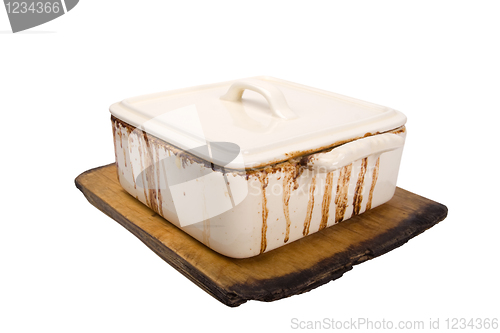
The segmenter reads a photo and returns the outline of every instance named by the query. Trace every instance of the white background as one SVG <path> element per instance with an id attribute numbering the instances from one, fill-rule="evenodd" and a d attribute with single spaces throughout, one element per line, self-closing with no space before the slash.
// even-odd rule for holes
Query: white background
<path id="1" fill-rule="evenodd" d="M 182 330 L 205 332 L 210 327 L 222 332 L 291 331 L 291 319 L 306 320 L 365 318 L 372 320 L 424 320 L 440 318 L 440 328 L 445 328 L 445 318 L 499 318 L 498 242 L 500 231 L 498 192 L 498 125 L 500 81 L 500 2 L 494 1 L 203 1 L 81 1 L 69 14 L 25 32 L 12 35 L 5 10 L 0 7 L 0 106 L 2 121 L 0 268 L 0 332 L 172 332 Z M 401 187 L 449 206 L 449 216 L 441 223 L 392 252 L 357 266 L 340 278 L 308 293 L 269 303 L 252 301 L 235 308 L 225 307 L 169 266 L 126 230 L 92 206 L 74 185 L 74 178 L 87 169 L 114 162 L 109 105 L 126 97 L 259 75 L 268 75 L 392 107 L 406 114 L 408 134 L 398 182 Z"/>

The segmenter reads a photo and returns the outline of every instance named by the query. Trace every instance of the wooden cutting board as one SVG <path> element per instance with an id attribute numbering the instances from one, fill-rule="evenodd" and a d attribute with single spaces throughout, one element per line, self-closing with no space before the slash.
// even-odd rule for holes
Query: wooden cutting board
<path id="1" fill-rule="evenodd" d="M 123 190 L 117 179 L 115 163 L 84 172 L 75 179 L 76 187 L 81 190 L 89 202 L 115 220 L 136 236 L 154 252 L 197 285 L 218 300 L 229 306 L 237 306 L 249 300 L 272 301 L 309 291 L 341 276 L 355 265 L 393 250 L 445 218 L 447 214 L 446 206 L 399 188 L 392 199 L 387 203 L 362 214 L 282 247 L 252 258 L 242 259 L 229 258 L 214 252 L 161 217 Z"/>

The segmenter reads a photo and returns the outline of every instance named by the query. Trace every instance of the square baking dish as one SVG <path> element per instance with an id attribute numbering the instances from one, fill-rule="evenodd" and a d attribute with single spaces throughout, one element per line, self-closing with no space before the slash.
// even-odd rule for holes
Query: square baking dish
<path id="1" fill-rule="evenodd" d="M 125 190 L 171 223 L 212 249 L 228 257 L 245 258 L 267 252 L 362 213 L 390 200 L 394 193 L 406 134 L 406 117 L 399 111 L 337 94 L 269 77 L 250 78 L 130 98 L 110 106 L 118 180 Z"/>

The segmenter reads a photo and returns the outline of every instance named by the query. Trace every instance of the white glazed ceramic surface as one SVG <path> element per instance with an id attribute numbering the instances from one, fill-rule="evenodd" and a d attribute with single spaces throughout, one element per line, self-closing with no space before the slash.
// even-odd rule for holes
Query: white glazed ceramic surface
<path id="1" fill-rule="evenodd" d="M 186 95 L 201 89 L 197 88 L 137 98 L 113 105 L 111 109 L 118 179 L 125 190 L 169 221 L 212 249 L 227 256 L 238 258 L 250 257 L 279 247 L 371 209 L 390 200 L 394 193 L 406 132 L 404 125 L 406 118 L 397 111 L 344 97 L 339 105 L 337 95 L 333 95 L 334 114 L 343 115 L 342 102 L 350 105 L 343 111 L 351 114 L 340 117 L 337 124 L 323 104 L 310 104 L 310 110 L 323 109 L 324 117 L 318 117 L 312 110 L 317 126 L 325 129 L 314 136 L 314 120 L 298 107 L 295 98 L 289 103 L 291 83 L 267 78 L 263 84 L 250 79 L 203 87 L 201 92 L 217 87 L 217 98 L 191 96 L 186 107 Z M 254 113 L 278 119 L 273 126 L 265 128 L 260 134 L 267 136 L 267 145 L 259 150 L 259 144 L 251 141 L 253 134 L 258 142 L 260 126 L 253 123 L 254 129 L 237 121 L 225 123 L 224 114 L 214 113 L 224 125 L 216 131 L 213 120 L 207 128 L 204 120 L 209 112 L 208 102 L 217 109 L 221 101 L 234 103 L 236 109 L 252 119 L 260 119 Z M 241 150 L 231 165 L 219 166 L 213 155 L 215 147 L 207 137 L 217 141 L 237 142 Z M 268 103 L 243 103 L 241 99 L 243 90 L 256 90 Z M 302 93 L 325 99 L 325 93 L 295 85 Z M 297 140 L 293 131 L 284 136 L 287 128 L 301 130 L 303 141 Z M 196 106 L 198 119 L 192 118 L 192 105 Z M 162 113 L 173 111 L 174 116 L 161 118 Z M 288 123 L 303 119 L 304 126 Z M 315 143 L 303 150 L 303 142 Z M 271 151 L 279 152 L 279 158 L 273 158 Z M 191 149 L 203 145 L 209 149 Z M 145 103 L 140 110 L 137 100 Z M 137 105 L 127 109 L 123 104 Z M 239 130 L 243 132 L 240 139 L 236 134 Z M 323 124 L 325 118 L 334 123 Z M 165 138 L 172 138 L 176 145 Z M 333 140 L 325 144 L 327 138 Z"/>
<path id="2" fill-rule="evenodd" d="M 290 159 L 290 153 L 319 150 L 329 147 L 334 143 L 362 137 L 367 133 L 379 133 L 395 129 L 404 125 L 407 119 L 402 113 L 392 109 L 340 95 L 269 77 L 256 77 L 131 98 L 111 106 L 110 111 L 114 116 L 159 138 L 183 150 L 189 150 L 204 145 L 208 142 L 230 142 L 238 145 L 241 150 L 241 157 L 230 162 L 226 167 L 241 170 L 263 166 Z M 214 164 L 220 162 L 215 157 Z"/>

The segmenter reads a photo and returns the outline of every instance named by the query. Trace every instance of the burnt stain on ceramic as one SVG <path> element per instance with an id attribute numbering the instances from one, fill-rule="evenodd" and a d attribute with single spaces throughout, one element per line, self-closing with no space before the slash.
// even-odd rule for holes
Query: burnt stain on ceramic
<path id="1" fill-rule="evenodd" d="M 283 180 L 283 210 L 286 224 L 285 231 L 284 243 L 288 242 L 289 238 L 290 229 L 291 223 L 289 211 L 289 206 L 290 194 L 291 190 L 290 187 L 290 183 L 289 179 L 292 177 L 286 176 L 285 176 Z"/>
<path id="2" fill-rule="evenodd" d="M 133 185 L 134 185 L 134 189 L 137 189 L 136 178 L 135 180 L 134 173 L 133 165 L 132 160 L 130 164 L 130 165 L 132 177 Z M 131 138 L 129 137 L 131 142 L 132 142 Z"/>
<path id="3" fill-rule="evenodd" d="M 131 132 L 137 133 L 139 140 L 146 138 L 146 139 L 150 145 L 154 145 L 156 147 L 161 147 L 171 156 L 175 155 L 179 158 L 183 167 L 184 167 L 189 163 L 197 163 L 202 164 L 206 167 L 209 168 L 213 167 L 211 163 L 204 160 L 186 152 L 185 151 L 166 142 L 152 135 L 147 133 L 140 129 L 122 121 L 114 116 L 111 116 L 112 121 L 115 126 L 116 127 L 120 126 L 126 129 L 129 134 L 133 133 Z M 141 146 L 139 143 L 139 147 Z"/>
<path id="4" fill-rule="evenodd" d="M 268 179 L 267 174 L 263 173 L 261 173 L 259 179 L 261 184 L 262 194 L 262 219 L 261 240 L 260 253 L 262 253 L 266 250 L 267 246 L 267 220 L 269 211 L 267 206 L 266 189 L 266 188 L 268 184 Z"/>
<path id="5" fill-rule="evenodd" d="M 120 143 L 121 147 L 123 150 L 124 157 L 125 156 L 127 156 L 126 150 L 124 146 L 123 148 L 123 136 L 121 132 L 121 129 L 120 132 Z M 124 166 L 127 167 L 127 158 L 125 158 L 124 161 Z"/>
<path id="6" fill-rule="evenodd" d="M 314 195 L 316 184 L 316 176 L 315 174 L 312 178 L 311 183 L 309 189 L 309 195 L 306 216 L 304 223 L 303 236 L 305 236 L 309 234 L 309 230 L 314 206 Z"/>
<path id="7" fill-rule="evenodd" d="M 335 223 L 341 222 L 344 218 L 344 215 L 347 207 L 348 199 L 348 189 L 350 182 L 350 178 L 352 170 L 352 164 L 347 165 L 341 168 L 338 180 L 335 201 L 336 206 Z"/>
<path id="8" fill-rule="evenodd" d="M 126 161 L 130 154 L 127 154 L 126 149 L 123 144 L 124 130 L 128 135 L 128 140 L 133 143 L 133 137 L 129 134 L 136 133 L 139 140 L 137 148 L 139 152 L 139 162 L 144 173 L 141 173 L 141 177 L 146 205 L 157 213 L 163 216 L 163 200 L 160 185 L 161 184 L 160 177 L 161 175 L 159 159 L 159 151 L 163 144 L 155 140 L 151 140 L 151 136 L 145 132 L 120 121 L 112 116 L 113 130 L 113 134 L 115 138 L 115 156 L 117 149 L 123 149 L 123 153 Z M 134 189 L 138 189 L 135 177 L 132 177 Z M 134 176 L 133 163 L 130 163 L 131 172 Z M 120 148 L 118 148 L 116 137 L 119 137 L 120 143 Z"/>
<path id="9" fill-rule="evenodd" d="M 146 135 L 141 135 L 145 132 L 139 132 L 138 130 L 137 134 L 143 136 L 139 140 L 138 146 L 140 166 L 141 170 L 145 170 L 147 172 L 140 172 L 142 182 L 145 199 L 147 206 L 151 208 L 153 211 L 157 211 L 157 208 L 152 197 L 153 197 L 153 192 L 151 189 L 151 184 L 154 179 L 151 174 L 150 162 L 149 151 L 150 149 L 148 140 Z M 145 138 L 146 142 L 143 143 Z"/>
<path id="10" fill-rule="evenodd" d="M 125 148 L 123 145 L 123 139 L 122 126 L 118 126 L 115 130 L 117 135 L 118 135 L 120 144 L 120 149 L 124 150 L 123 151 L 124 156 L 127 156 Z M 125 167 L 127 166 L 127 162 L 125 157 L 124 161 L 124 165 Z M 116 154 L 116 149 L 118 149 L 117 145 L 115 148 L 115 152 Z M 115 131 L 113 132 L 115 135 Z M 113 136 L 116 137 L 116 135 Z"/>
<path id="11" fill-rule="evenodd" d="M 367 168 L 368 158 L 366 157 L 362 159 L 361 168 L 358 177 L 355 189 L 353 200 L 353 211 L 352 216 L 359 215 L 361 208 L 361 204 L 363 200 L 363 194 L 362 196 L 365 179 L 365 176 Z"/>
<path id="12" fill-rule="evenodd" d="M 152 148 L 149 142 L 148 136 L 146 132 L 141 132 L 142 136 L 142 142 L 146 143 L 142 151 L 144 158 L 145 165 L 143 169 L 145 172 L 148 196 L 147 197 L 148 202 L 151 209 L 156 212 L 158 211 L 156 194 L 154 187 L 154 171 L 152 167 L 154 162 L 151 155 L 152 151 Z"/>
<path id="13" fill-rule="evenodd" d="M 118 132 L 117 133 L 120 139 L 120 148 L 123 148 L 122 141 L 122 137 L 121 128 L 118 128 Z"/>
<path id="14" fill-rule="evenodd" d="M 120 175 L 120 167 L 118 161 L 118 149 L 122 149 L 122 136 L 121 129 L 120 125 L 112 121 L 113 129 L 114 148 L 115 154 L 115 162 L 117 169 L 117 176 L 119 179 Z M 119 142 L 120 148 L 118 148 L 118 140 Z M 126 156 L 125 154 L 125 158 L 126 160 Z"/>
<path id="15" fill-rule="evenodd" d="M 322 215 L 321 220 L 318 231 L 323 229 L 326 228 L 328 222 L 329 216 L 330 206 L 332 197 L 332 193 L 333 179 L 334 173 L 333 171 L 328 173 L 327 174 L 325 181 L 325 185 L 323 198 L 322 205 Z"/>
<path id="16" fill-rule="evenodd" d="M 397 134 L 401 134 L 406 133 L 406 128 L 405 126 L 401 126 L 401 127 L 395 129 L 391 131 L 389 131 L 390 133 Z"/>
<path id="17" fill-rule="evenodd" d="M 320 147 L 315 149 L 311 149 L 286 153 L 286 159 L 272 161 L 263 165 L 258 165 L 242 170 L 238 170 L 221 167 L 187 152 L 148 133 L 149 140 L 156 142 L 165 148 L 165 149 L 181 159 L 183 165 L 187 165 L 187 163 L 197 163 L 218 172 L 244 176 L 247 180 L 252 176 L 259 177 L 258 173 L 264 171 L 267 173 L 273 173 L 280 172 L 285 164 L 290 164 L 298 169 L 295 179 L 299 177 L 305 169 L 309 168 L 308 162 L 311 154 L 318 153 L 328 152 L 337 147 L 346 143 L 365 137 L 378 134 L 387 133 L 399 134 L 407 132 L 404 125 L 393 130 L 383 132 L 367 133 L 363 136 L 347 140 L 339 141 L 326 146 Z M 114 123 L 118 123 L 130 133 L 133 131 L 143 131 L 119 119 L 112 115 L 111 118 Z"/>
<path id="18" fill-rule="evenodd" d="M 215 172 L 220 172 L 224 174 L 230 174 L 244 176 L 248 179 L 253 172 L 244 170 L 235 170 L 216 165 L 208 161 L 194 155 L 165 141 L 145 132 L 141 129 L 133 126 L 111 115 L 112 124 L 116 127 L 120 126 L 126 129 L 129 135 L 133 132 L 137 133 L 140 140 L 147 135 L 147 139 L 150 144 L 164 149 L 168 156 L 176 156 L 179 160 L 180 167 L 184 168 L 190 164 L 196 163 L 202 165 L 206 168 L 210 169 Z M 258 171 L 264 170 L 262 169 Z"/>
<path id="19" fill-rule="evenodd" d="M 152 208 L 149 204 L 148 195 L 146 188 L 148 186 L 145 186 L 146 184 L 145 176 L 143 172 L 141 172 L 142 188 L 143 186 L 144 195 L 146 203 Z M 139 160 L 140 160 L 141 170 L 144 170 L 144 166 L 142 157 L 140 156 L 143 156 L 141 144 L 140 146 L 139 144 L 138 149 L 140 155 Z"/>
<path id="20" fill-rule="evenodd" d="M 299 168 L 295 167 L 292 165 L 287 165 L 283 167 L 281 172 L 284 174 L 283 179 L 283 186 L 282 184 L 283 192 L 283 210 L 286 224 L 285 233 L 284 243 L 288 243 L 290 232 L 291 222 L 289 210 L 289 204 L 290 196 L 292 191 L 298 188 L 298 184 L 297 179 L 298 175 L 300 172 Z"/>
<path id="21" fill-rule="evenodd" d="M 117 142 L 116 138 L 117 134 L 117 128 L 118 124 L 113 121 L 112 122 L 112 129 L 114 146 L 115 160 L 116 169 L 117 173 L 117 177 L 119 178 L 119 172 L 120 168 L 119 167 L 117 151 Z"/>
<path id="22" fill-rule="evenodd" d="M 403 126 L 391 130 L 380 132 L 378 131 L 373 133 L 369 132 L 366 133 L 362 136 L 355 137 L 345 140 L 338 141 L 328 145 L 316 148 L 285 153 L 286 158 L 278 160 L 278 159 L 267 163 L 267 165 L 271 165 L 278 164 L 289 159 L 300 158 L 302 157 L 308 159 L 311 154 L 321 153 L 325 153 L 344 144 L 363 138 L 375 135 L 386 133 L 400 134 L 406 132 L 406 128 L 403 124 Z M 255 169 L 262 167 L 258 165 L 253 167 Z"/>
<path id="23" fill-rule="evenodd" d="M 154 165 L 156 166 L 157 186 L 158 209 L 160 215 L 163 216 L 163 201 L 161 189 L 161 172 L 160 168 L 161 162 L 160 164 L 159 149 L 161 147 L 155 147 L 155 155 Z"/>
<path id="24" fill-rule="evenodd" d="M 381 156 L 379 156 L 376 161 L 375 166 L 373 170 L 372 177 L 372 183 L 370 189 L 368 198 L 365 210 L 366 211 L 370 209 L 372 204 L 373 194 L 376 184 L 378 176 L 379 171 L 380 157 Z"/>
<path id="25" fill-rule="evenodd" d="M 291 153 L 287 154 L 288 160 L 279 162 L 261 167 L 255 167 L 244 170 L 234 170 L 218 166 L 170 144 L 112 116 L 113 132 L 115 139 L 115 157 L 118 144 L 117 135 L 120 139 L 120 148 L 124 149 L 122 141 L 123 129 L 129 134 L 133 132 L 137 134 L 140 165 L 141 169 L 147 171 L 141 174 L 143 182 L 145 202 L 152 210 L 163 216 L 163 199 L 160 187 L 160 149 L 165 151 L 168 156 L 176 156 L 179 160 L 179 167 L 185 168 L 189 164 L 197 163 L 216 172 L 220 172 L 225 176 L 229 174 L 243 177 L 247 180 L 254 178 L 260 182 L 262 193 L 262 222 L 260 248 L 260 253 L 265 252 L 268 246 L 267 241 L 268 217 L 269 211 L 266 194 L 269 178 L 275 175 L 277 180 L 282 179 L 283 185 L 283 212 L 285 219 L 285 229 L 284 244 L 289 241 L 292 221 L 289 204 L 291 193 L 299 187 L 298 180 L 306 169 L 310 169 L 311 154 L 322 152 L 327 152 L 341 145 L 360 138 L 338 142 L 323 148 Z M 348 201 L 348 190 L 351 178 L 352 164 L 340 168 L 335 195 L 335 223 L 344 220 Z M 334 172 L 329 172 L 326 177 L 322 203 L 319 231 L 327 227 L 331 214 L 330 209 L 333 194 Z M 362 194 L 366 177 L 367 163 L 367 158 L 363 158 L 355 189 L 353 204 L 353 216 L 361 213 Z M 314 209 L 316 182 L 316 175 L 313 174 L 309 188 L 307 208 L 302 231 L 303 236 L 310 234 L 310 226 Z M 372 182 L 365 210 L 370 209 L 374 190 L 378 175 L 379 162 L 380 158 L 378 158 L 372 174 Z M 205 232 L 210 224 L 203 223 L 203 240 L 208 243 L 209 233 Z M 403 126 L 388 132 L 396 134 L 405 133 L 407 129 Z M 381 133 L 366 133 L 364 137 Z M 156 168 L 147 168 L 156 163 Z M 136 136 L 129 136 L 130 141 Z M 132 162 L 129 168 L 133 168 Z M 134 188 L 137 188 L 134 180 Z"/>

